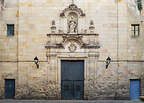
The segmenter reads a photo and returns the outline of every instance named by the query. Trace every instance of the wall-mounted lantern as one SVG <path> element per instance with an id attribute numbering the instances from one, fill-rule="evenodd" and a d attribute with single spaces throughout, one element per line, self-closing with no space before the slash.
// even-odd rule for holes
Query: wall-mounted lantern
<path id="1" fill-rule="evenodd" d="M 39 63 L 38 65 L 39 60 L 37 56 L 34 58 L 35 65 L 36 63 L 37 68 L 39 68 Z"/>
<path id="2" fill-rule="evenodd" d="M 107 69 L 111 61 L 111 58 L 109 56 L 106 60 L 106 69 Z"/>

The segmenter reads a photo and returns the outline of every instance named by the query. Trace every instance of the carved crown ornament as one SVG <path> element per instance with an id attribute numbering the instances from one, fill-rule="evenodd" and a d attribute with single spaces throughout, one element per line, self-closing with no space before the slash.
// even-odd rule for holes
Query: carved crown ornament
<path id="1" fill-rule="evenodd" d="M 95 33 L 95 28 L 94 21 L 92 20 L 90 20 L 89 26 L 87 31 L 87 29 L 83 29 L 83 31 L 79 32 L 78 24 L 81 22 L 79 22 L 80 20 L 78 19 L 82 19 L 79 17 L 84 17 L 86 16 L 84 12 L 83 12 L 81 8 L 79 8 L 74 4 L 73 3 L 71 4 L 60 13 L 60 18 L 65 19 L 65 21 L 67 25 L 67 32 L 65 32 L 61 29 L 59 29 L 57 30 L 56 24 L 55 20 L 52 20 L 50 30 L 51 28 L 51 33 L 47 34 L 48 38 L 53 38 L 54 35 L 58 35 L 56 36 L 62 38 L 62 41 L 58 43 L 57 42 L 52 44 L 51 45 L 51 41 L 48 41 L 45 47 L 45 48 L 49 49 L 47 48 L 65 48 L 65 46 L 67 43 L 71 43 L 70 44 L 68 48 L 70 52 L 75 52 L 77 48 L 77 44 L 78 44 L 80 48 L 88 48 L 93 49 L 100 48 L 100 46 L 98 42 L 94 42 L 89 44 L 85 43 L 84 39 L 83 41 L 84 36 L 89 36 L 93 37 L 98 38 L 98 34 Z M 64 28 L 63 26 L 62 28 Z"/>
<path id="2" fill-rule="evenodd" d="M 78 14 L 80 18 L 81 17 L 85 16 L 85 14 L 82 10 L 82 9 L 77 7 L 75 4 L 72 4 L 67 7 L 69 8 L 65 8 L 62 12 L 61 14 L 60 12 L 60 17 L 67 17 L 67 16 L 70 12 L 74 12 Z"/>

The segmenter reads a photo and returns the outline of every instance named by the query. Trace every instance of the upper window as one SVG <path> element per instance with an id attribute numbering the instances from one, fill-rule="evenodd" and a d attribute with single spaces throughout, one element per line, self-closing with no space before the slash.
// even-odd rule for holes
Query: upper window
<path id="1" fill-rule="evenodd" d="M 139 11 L 141 12 L 143 8 L 142 1 L 143 0 L 137 0 L 137 6 Z"/>
<path id="2" fill-rule="evenodd" d="M 7 24 L 7 36 L 14 36 L 14 24 Z"/>
<path id="3" fill-rule="evenodd" d="M 134 37 L 138 37 L 140 33 L 140 25 L 138 24 L 131 24 L 131 28 L 132 36 Z"/>

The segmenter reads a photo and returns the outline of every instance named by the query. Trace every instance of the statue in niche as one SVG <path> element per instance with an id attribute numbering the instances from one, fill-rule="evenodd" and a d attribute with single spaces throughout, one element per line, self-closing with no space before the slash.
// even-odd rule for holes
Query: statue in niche
<path id="1" fill-rule="evenodd" d="M 68 21 L 68 33 L 77 33 L 77 23 L 78 19 L 77 21 L 78 17 L 77 19 L 77 14 L 76 14 L 72 12 L 72 13 L 69 14 Z"/>
<path id="2" fill-rule="evenodd" d="M 76 33 L 76 31 L 77 25 L 75 21 L 70 21 L 69 24 L 69 33 Z"/>

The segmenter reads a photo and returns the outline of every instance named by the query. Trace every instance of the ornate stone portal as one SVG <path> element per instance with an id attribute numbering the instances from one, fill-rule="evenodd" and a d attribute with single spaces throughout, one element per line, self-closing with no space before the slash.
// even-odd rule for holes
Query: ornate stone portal
<path id="1" fill-rule="evenodd" d="M 47 51 L 46 54 L 49 65 L 49 67 L 48 68 L 56 70 L 58 74 L 57 77 L 57 81 L 59 88 L 58 93 L 60 93 L 61 74 L 61 60 L 84 60 L 85 66 L 84 71 L 89 71 L 87 75 L 87 72 L 85 76 L 85 81 L 89 82 L 93 82 L 91 78 L 95 70 L 97 65 L 97 61 L 99 56 L 98 48 L 100 48 L 99 42 L 98 39 L 99 34 L 96 34 L 95 32 L 94 21 L 90 20 L 90 24 L 88 29 L 83 29 L 88 32 L 79 32 L 79 26 L 82 25 L 80 21 L 82 21 L 82 18 L 86 17 L 86 16 L 83 11 L 74 4 L 72 4 L 67 7 L 69 8 L 64 9 L 60 15 L 60 19 L 64 19 L 62 25 L 63 23 L 67 24 L 66 31 L 60 30 L 57 33 L 55 23 L 54 19 L 52 22 L 51 28 L 51 33 L 47 34 L 48 39 L 47 43 L 45 47 Z M 88 91 L 85 90 L 85 94 L 83 95 L 87 95 Z M 90 88 L 88 89 L 93 91 L 93 88 Z M 91 68 L 94 68 L 93 71 Z M 95 78 L 92 79 L 95 81 Z M 85 86 L 87 85 L 89 84 L 85 84 Z M 91 84 L 93 83 L 88 83 Z"/>
<path id="2" fill-rule="evenodd" d="M 90 49 L 95 48 L 93 49 L 98 48 L 100 48 L 99 44 L 98 37 L 99 34 L 94 33 L 94 28 L 95 30 L 94 23 L 91 19 L 89 29 L 89 33 L 78 33 L 79 28 L 78 27 L 80 17 L 85 17 L 85 15 L 83 11 L 74 4 L 70 4 L 68 8 L 64 9 L 60 15 L 60 19 L 61 18 L 67 19 L 67 31 L 68 32 L 64 33 L 62 31 L 58 33 L 56 31 L 55 21 L 54 20 L 52 21 L 51 32 L 50 34 L 47 34 L 49 40 L 48 41 L 46 46 L 44 46 L 48 49 L 53 48 L 58 48 L 62 47 L 65 48 L 65 44 L 68 42 L 75 42 L 78 43 L 79 46 L 84 48 L 92 48 Z M 52 44 L 52 42 L 53 42 L 51 38 L 53 38 L 55 36 L 62 39 L 61 43 L 59 40 L 56 42 Z M 71 48 L 71 46 L 75 48 L 74 50 L 72 50 L 74 52 L 77 47 L 72 43 L 71 44 L 70 48 Z M 86 41 L 82 40 L 85 39 Z M 68 49 L 70 50 L 71 52 L 71 50 L 72 49 Z M 87 31 L 86 29 L 85 31 Z M 87 42 L 89 43 L 86 43 Z"/>

